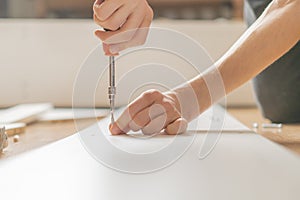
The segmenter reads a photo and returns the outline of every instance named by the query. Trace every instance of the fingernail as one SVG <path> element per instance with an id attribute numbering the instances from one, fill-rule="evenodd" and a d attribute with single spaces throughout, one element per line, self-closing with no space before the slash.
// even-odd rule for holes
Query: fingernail
<path id="1" fill-rule="evenodd" d="M 94 3 L 94 7 L 99 7 L 100 5 L 103 1 L 101 0 L 96 0 Z"/>
<path id="2" fill-rule="evenodd" d="M 99 2 L 95 2 L 93 6 L 95 7 L 93 8 L 97 8 L 101 5 L 97 3 Z"/>
<path id="3" fill-rule="evenodd" d="M 111 53 L 113 54 L 117 54 L 119 52 L 119 48 L 116 46 L 110 46 L 110 48 L 109 48 Z"/>

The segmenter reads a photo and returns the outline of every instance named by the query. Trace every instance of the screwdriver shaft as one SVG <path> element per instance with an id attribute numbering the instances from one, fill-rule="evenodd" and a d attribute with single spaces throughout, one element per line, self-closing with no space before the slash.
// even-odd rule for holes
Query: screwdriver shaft
<path id="1" fill-rule="evenodd" d="M 114 56 L 110 56 L 109 59 L 109 87 L 108 91 L 110 104 L 110 111 L 111 119 L 111 123 L 114 123 L 115 120 L 114 119 L 115 100 L 116 89 L 115 84 L 115 61 Z"/>

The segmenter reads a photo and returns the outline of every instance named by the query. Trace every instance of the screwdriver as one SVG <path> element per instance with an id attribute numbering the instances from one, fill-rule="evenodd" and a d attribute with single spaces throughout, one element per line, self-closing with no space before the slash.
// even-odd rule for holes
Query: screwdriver
<path id="1" fill-rule="evenodd" d="M 110 109 L 111 123 L 112 125 L 115 121 L 114 117 L 115 101 L 116 90 L 115 83 L 115 58 L 112 54 L 112 56 L 109 56 L 109 79 L 108 94 L 110 105 Z M 106 31 L 112 31 L 112 30 L 102 27 Z M 103 0 L 99 2 L 102 3 L 105 1 Z"/>
<path id="2" fill-rule="evenodd" d="M 110 109 L 111 123 L 112 125 L 115 121 L 114 117 L 115 101 L 116 90 L 115 83 L 115 58 L 112 54 L 112 56 L 109 56 L 109 81 L 108 94 L 110 105 Z M 111 30 L 104 28 L 105 31 L 111 31 Z"/>

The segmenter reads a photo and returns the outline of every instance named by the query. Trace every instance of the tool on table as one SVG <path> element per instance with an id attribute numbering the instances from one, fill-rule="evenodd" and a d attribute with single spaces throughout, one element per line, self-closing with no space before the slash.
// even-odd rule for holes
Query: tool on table
<path id="1" fill-rule="evenodd" d="M 9 137 L 21 134 L 25 132 L 26 130 L 26 124 L 24 123 L 13 123 L 9 124 L 0 124 L 0 127 L 5 127 L 5 131 L 7 136 Z"/>
<path id="2" fill-rule="evenodd" d="M 263 123 L 262 126 L 262 128 L 270 128 L 281 129 L 282 128 L 282 124 L 280 123 Z"/>
<path id="3" fill-rule="evenodd" d="M 5 127 L 0 127 L 0 154 L 8 145 L 8 138 L 5 132 Z"/>
<path id="4" fill-rule="evenodd" d="M 264 129 L 281 129 L 283 127 L 282 123 L 262 123 L 261 127 Z M 254 129 L 258 129 L 259 128 L 259 124 L 256 122 L 255 121 L 252 125 L 252 126 Z"/>

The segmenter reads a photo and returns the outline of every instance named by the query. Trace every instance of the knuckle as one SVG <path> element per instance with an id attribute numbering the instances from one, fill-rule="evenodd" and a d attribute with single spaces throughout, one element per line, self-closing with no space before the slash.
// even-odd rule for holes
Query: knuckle
<path id="1" fill-rule="evenodd" d="M 154 13 L 151 7 L 148 5 L 148 15 L 147 19 L 151 21 L 152 21 L 153 17 L 154 17 Z"/>
<path id="2" fill-rule="evenodd" d="M 130 7 L 129 6 L 130 10 L 133 10 L 137 8 L 137 7 L 141 4 L 139 3 L 143 1 L 131 1 L 133 2 L 129 5 Z"/>
<path id="3" fill-rule="evenodd" d="M 147 91 L 143 93 L 142 98 L 146 100 L 149 100 L 151 97 L 151 93 L 148 91 Z"/>
<path id="4" fill-rule="evenodd" d="M 172 105 L 169 103 L 164 103 L 163 107 L 165 108 L 165 112 L 170 113 L 170 112 L 173 113 L 174 109 Z"/>
<path id="5" fill-rule="evenodd" d="M 129 120 L 133 120 L 132 112 L 134 109 L 135 105 L 134 104 L 130 104 L 127 109 L 128 111 L 128 117 L 131 119 Z"/>
<path id="6" fill-rule="evenodd" d="M 173 103 L 170 101 L 163 101 L 162 104 L 163 108 L 164 107 L 167 112 L 174 111 L 175 110 L 174 107 Z"/>
<path id="7" fill-rule="evenodd" d="M 151 22 L 154 16 L 154 14 L 153 10 L 150 5 L 146 2 L 144 5 L 144 10 L 145 10 L 144 14 L 145 12 L 144 16 L 144 20 L 147 20 L 149 22 L 150 20 Z"/>
<path id="8" fill-rule="evenodd" d="M 97 11 L 94 11 L 94 19 L 98 19 L 96 20 L 100 22 L 101 21 L 103 21 L 103 15 Z"/>
<path id="9" fill-rule="evenodd" d="M 162 93 L 159 91 L 155 89 L 153 89 L 149 91 L 152 95 L 153 96 L 159 98 L 157 97 L 162 97 Z"/>
<path id="10" fill-rule="evenodd" d="M 97 15 L 97 17 L 100 21 L 104 21 L 106 18 L 106 12 L 102 9 L 104 8 L 100 7 L 98 9 L 93 12 Z"/>
<path id="11" fill-rule="evenodd" d="M 93 17 L 94 22 L 98 25 L 101 26 L 101 22 L 98 17 L 94 14 Z"/>
<path id="12" fill-rule="evenodd" d="M 152 89 L 154 90 L 149 90 L 145 92 L 144 91 L 143 98 L 147 100 L 151 100 L 156 98 L 160 96 L 162 94 L 157 90 L 156 90 Z"/>

